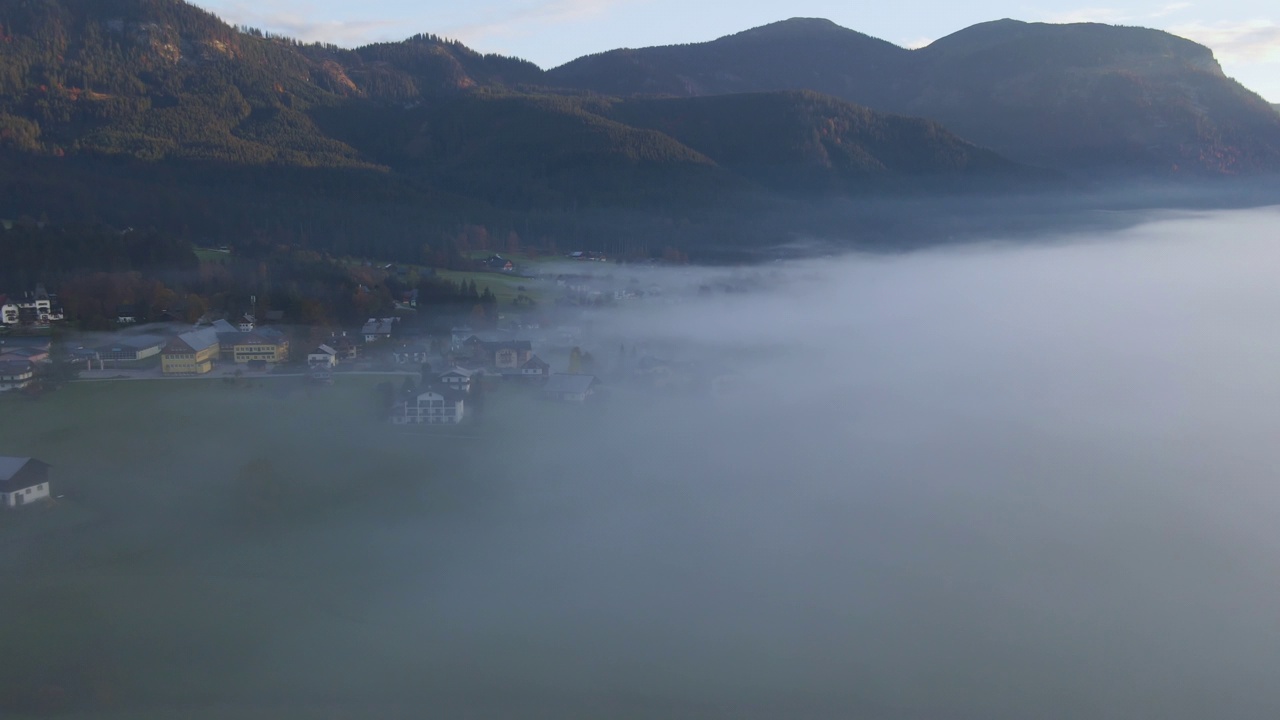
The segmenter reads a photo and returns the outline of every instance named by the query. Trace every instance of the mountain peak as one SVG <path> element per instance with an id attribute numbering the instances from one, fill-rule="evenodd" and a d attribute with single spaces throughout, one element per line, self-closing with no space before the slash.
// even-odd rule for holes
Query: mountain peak
<path id="1" fill-rule="evenodd" d="M 851 34 L 857 35 L 856 31 L 845 28 L 827 19 L 819 18 L 794 17 L 789 19 L 771 23 L 727 36 L 722 39 L 790 39 Z"/>

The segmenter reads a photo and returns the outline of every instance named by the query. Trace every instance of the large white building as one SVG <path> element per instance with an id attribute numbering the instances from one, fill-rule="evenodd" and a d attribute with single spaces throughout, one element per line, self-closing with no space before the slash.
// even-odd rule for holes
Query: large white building
<path id="1" fill-rule="evenodd" d="M 398 404 L 394 408 L 391 417 L 393 424 L 459 424 L 465 415 L 464 392 L 447 388 L 426 390 Z"/>
<path id="2" fill-rule="evenodd" d="M 23 323 L 43 325 L 47 325 L 54 321 L 59 321 L 64 319 L 63 311 L 46 291 L 42 285 L 38 285 L 35 293 L 28 293 L 22 298 L 6 298 L 0 299 L 0 322 L 7 325 L 14 325 Z"/>

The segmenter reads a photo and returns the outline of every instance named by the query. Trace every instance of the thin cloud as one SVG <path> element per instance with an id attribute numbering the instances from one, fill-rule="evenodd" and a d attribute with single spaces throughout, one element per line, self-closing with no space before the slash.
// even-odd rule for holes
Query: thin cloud
<path id="1" fill-rule="evenodd" d="M 1268 20 L 1251 20 L 1242 22 L 1188 23 L 1168 28 L 1169 32 L 1195 41 L 1210 47 L 1220 60 L 1242 62 L 1264 62 L 1280 60 L 1280 25 Z"/>
<path id="2" fill-rule="evenodd" d="M 487 19 L 451 29 L 448 34 L 465 42 L 471 43 L 496 37 L 526 35 L 531 31 L 531 26 L 570 22 L 600 15 L 616 7 L 636 1 L 632 0 L 544 0 L 537 2 L 523 3 L 511 11 L 502 13 L 500 17 L 491 13 Z"/>
<path id="3" fill-rule="evenodd" d="M 1178 13 L 1183 10 L 1193 7 L 1193 4 L 1189 2 L 1177 2 L 1165 6 L 1149 14 L 1148 17 L 1153 18 L 1161 18 Z"/>
<path id="4" fill-rule="evenodd" d="M 415 31 L 405 30 L 413 25 L 411 21 L 397 18 L 375 19 L 315 20 L 305 8 L 294 2 L 263 2 L 253 6 L 243 3 L 233 3 L 218 9 L 217 14 L 231 23 L 253 27 L 309 42 L 322 42 L 351 47 L 387 39 L 399 39 Z"/>

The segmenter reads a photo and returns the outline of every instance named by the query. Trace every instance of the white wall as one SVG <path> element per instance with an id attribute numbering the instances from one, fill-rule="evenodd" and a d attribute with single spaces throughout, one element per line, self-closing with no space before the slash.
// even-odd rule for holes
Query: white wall
<path id="1" fill-rule="evenodd" d="M 11 508 L 19 506 L 19 496 L 21 496 L 21 504 L 24 505 L 30 504 L 50 496 L 50 484 L 46 482 L 30 488 L 7 493 L 0 493 L 0 506 Z"/>

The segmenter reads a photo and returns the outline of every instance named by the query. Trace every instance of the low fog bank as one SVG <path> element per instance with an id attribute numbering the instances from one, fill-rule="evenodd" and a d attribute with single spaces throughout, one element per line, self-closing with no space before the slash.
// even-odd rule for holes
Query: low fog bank
<path id="1" fill-rule="evenodd" d="M 1280 567 L 1276 434 L 1280 427 L 1280 298 L 1274 291 L 1279 210 L 1175 215 L 1114 237 L 1070 237 L 1048 246 L 993 245 L 888 258 L 855 256 L 745 271 L 655 271 L 649 282 L 673 288 L 666 296 L 597 317 L 601 348 L 626 343 L 717 364 L 738 379 L 736 392 L 712 404 L 643 401 L 615 394 L 610 410 L 572 438 L 515 437 L 491 471 L 509 478 L 457 558 L 443 558 L 408 595 L 390 594 L 391 605 L 426 592 L 440 620 L 438 668 L 453 686 L 508 692 L 529 717 L 546 702 L 637 717 L 1272 717 L 1280 708 L 1272 673 L 1280 659 L 1280 618 L 1274 611 Z M 473 661 L 459 668 L 454 651 Z"/>
<path id="2" fill-rule="evenodd" d="M 752 209 L 722 216 L 713 216 L 665 230 L 700 263 L 729 263 L 805 257 L 818 253 L 858 251 L 904 251 L 984 241 L 991 238 L 1015 238 L 1022 242 L 1051 240 L 1070 233 L 1104 233 L 1128 230 L 1169 212 L 1262 208 L 1280 204 L 1280 174 L 1207 179 L 1190 177 L 1163 181 L 1149 179 L 1116 177 L 1085 182 L 1067 181 L 1049 188 L 1035 184 L 993 193 L 976 186 L 967 192 L 878 193 L 872 190 L 851 197 L 797 196 L 788 201 L 776 196 L 760 197 Z M 606 238 L 628 227 L 631 218 L 619 218 L 615 212 L 583 220 Z"/>
<path id="3" fill-rule="evenodd" d="M 1117 234 L 1068 236 L 1032 245 L 1004 242 L 894 255 L 849 255 L 732 270 L 574 264 L 597 282 L 646 291 L 582 318 L 600 372 L 649 356 L 686 363 L 719 380 L 717 393 L 664 394 L 614 381 L 602 405 L 501 420 L 502 435 L 458 444 L 468 461 L 389 470 L 390 442 L 370 431 L 333 472 L 366 473 L 371 493 L 389 482 L 410 490 L 393 511 L 364 508 L 214 544 L 185 539 L 182 572 L 200 580 L 190 595 L 165 594 L 140 601 L 156 615 L 99 652 L 166 658 L 203 692 L 137 703 L 165 718 L 197 706 L 213 710 L 189 717 L 710 718 L 1271 718 L 1280 716 L 1280 613 L 1280 492 L 1275 482 L 1280 462 L 1280 296 L 1274 289 L 1280 209 L 1172 214 Z M 260 433 L 249 418 L 223 445 L 202 438 L 200 451 L 232 470 Z M 226 605 L 197 621 L 181 618 L 181 606 L 209 593 L 225 593 Z M 332 418 L 298 420 L 320 442 L 341 443 Z M 158 524 L 176 547 L 189 520 L 169 510 Z M 158 578 L 128 576 L 121 583 L 151 588 Z M 120 610 L 85 599 L 104 618 Z"/>

